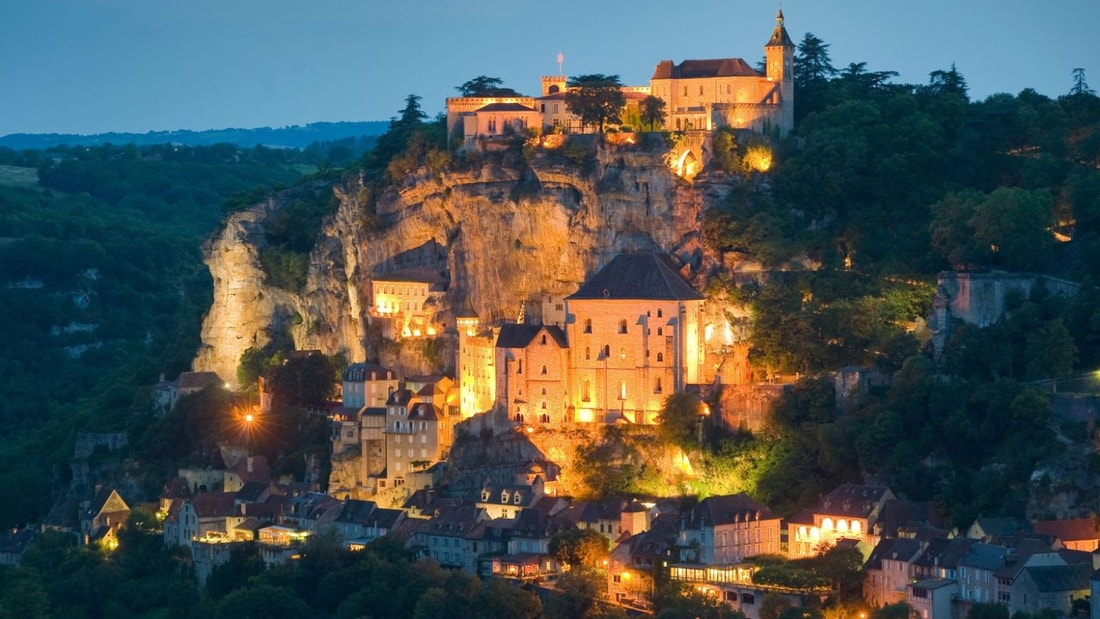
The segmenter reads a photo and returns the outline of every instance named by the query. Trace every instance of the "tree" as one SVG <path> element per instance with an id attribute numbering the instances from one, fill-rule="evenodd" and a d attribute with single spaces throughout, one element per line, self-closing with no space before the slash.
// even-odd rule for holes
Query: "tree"
<path id="1" fill-rule="evenodd" d="M 705 595 L 682 583 L 671 583 L 660 591 L 654 600 L 654 605 L 657 619 L 744 619 L 745 615 L 740 611 L 734 609 L 717 597 Z"/>
<path id="2" fill-rule="evenodd" d="M 1072 70 L 1073 85 L 1070 90 L 1070 95 L 1094 95 L 1097 93 L 1092 89 L 1090 88 L 1086 80 L 1085 69 L 1079 67 Z"/>
<path id="3" fill-rule="evenodd" d="M 698 424 L 702 422 L 702 414 L 704 410 L 701 402 L 696 395 L 683 392 L 676 392 L 666 398 L 660 414 L 658 433 L 667 442 L 686 449 L 697 443 Z"/>
<path id="4" fill-rule="evenodd" d="M 482 75 L 469 80 L 456 88 L 463 97 L 482 97 L 505 96 L 517 96 L 518 94 L 513 89 L 503 87 L 503 80 L 496 77 L 489 77 Z"/>
<path id="5" fill-rule="evenodd" d="M 581 120 L 582 128 L 589 125 L 597 126 L 599 132 L 603 133 L 606 123 L 620 123 L 620 114 L 626 102 L 619 75 L 587 74 L 570 77 L 565 98 L 567 109 Z"/>
<path id="6" fill-rule="evenodd" d="M 548 542 L 548 553 L 560 562 L 575 566 L 582 566 L 592 568 L 600 566 L 609 553 L 609 544 L 607 538 L 593 529 L 572 529 L 555 534 Z"/>
<path id="7" fill-rule="evenodd" d="M 648 95 L 640 102 L 641 118 L 642 124 L 648 124 L 651 131 L 653 131 L 657 125 L 663 126 L 666 118 L 666 104 L 664 100 L 659 97 L 652 95 Z"/>

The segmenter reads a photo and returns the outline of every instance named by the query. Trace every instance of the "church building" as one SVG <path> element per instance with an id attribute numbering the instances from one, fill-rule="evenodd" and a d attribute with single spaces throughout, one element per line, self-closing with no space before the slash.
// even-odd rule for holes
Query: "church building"
<path id="1" fill-rule="evenodd" d="M 463 418 L 483 411 L 490 392 L 494 408 L 506 411 L 513 422 L 529 425 L 555 425 L 563 422 L 606 423 L 621 419 L 634 423 L 654 423 L 667 395 L 702 381 L 703 343 L 702 315 L 704 299 L 682 276 L 670 256 L 648 252 L 618 255 L 564 301 L 565 329 L 555 325 L 508 324 L 476 335 L 477 319 L 464 317 L 468 330 L 460 329 L 459 370 Z M 492 363 L 488 365 L 485 350 L 489 341 L 493 343 Z"/>

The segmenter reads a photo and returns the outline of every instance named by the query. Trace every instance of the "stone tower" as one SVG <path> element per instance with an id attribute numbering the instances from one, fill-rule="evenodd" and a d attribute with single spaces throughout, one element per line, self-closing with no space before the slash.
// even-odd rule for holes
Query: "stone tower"
<path id="1" fill-rule="evenodd" d="M 779 85 L 780 101 L 781 118 L 778 123 L 786 130 L 794 127 L 794 97 L 793 64 L 795 47 L 784 26 L 784 16 L 781 8 L 776 15 L 776 26 L 770 39 L 765 46 L 766 62 L 766 75 L 767 79 Z"/>

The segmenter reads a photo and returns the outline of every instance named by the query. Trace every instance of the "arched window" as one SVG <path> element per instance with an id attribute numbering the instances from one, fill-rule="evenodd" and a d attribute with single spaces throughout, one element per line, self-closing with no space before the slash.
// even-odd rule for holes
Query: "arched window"
<path id="1" fill-rule="evenodd" d="M 834 525 L 833 520 L 827 517 L 822 520 L 822 529 L 827 530 L 834 530 Z"/>
<path id="2" fill-rule="evenodd" d="M 585 360 L 590 360 L 591 358 L 591 351 L 590 347 L 586 346 L 585 349 Z"/>
<path id="3" fill-rule="evenodd" d="M 619 325 L 619 333 L 622 334 L 626 334 L 627 332 L 627 322 L 625 319 L 621 319 Z"/>
<path id="4" fill-rule="evenodd" d="M 663 329 L 662 327 L 658 327 L 657 330 L 657 334 L 658 336 L 662 336 L 663 334 Z"/>
<path id="5" fill-rule="evenodd" d="M 660 394 L 663 392 L 662 385 L 662 381 L 660 377 L 657 377 L 655 381 L 654 392 L 656 394 Z"/>
<path id="6" fill-rule="evenodd" d="M 581 400 L 584 402 L 590 401 L 590 380 L 586 377 L 582 382 Z"/>
<path id="7" fill-rule="evenodd" d="M 586 333 L 592 333 L 592 323 L 591 319 L 586 319 L 584 324 L 584 328 L 583 332 Z"/>
<path id="8" fill-rule="evenodd" d="M 547 394 L 547 390 L 544 386 L 541 390 L 541 395 L 545 395 Z"/>
<path id="9" fill-rule="evenodd" d="M 609 358 L 610 356 L 610 346 L 608 345 L 604 345 L 603 350 L 603 355 L 605 359 Z"/>
<path id="10" fill-rule="evenodd" d="M 657 317 L 659 318 L 663 317 L 663 311 L 662 309 L 658 309 L 657 312 Z"/>
<path id="11" fill-rule="evenodd" d="M 540 374 L 542 375 L 546 375 L 548 370 L 546 365 L 542 365 L 541 367 Z"/>
<path id="12" fill-rule="evenodd" d="M 620 359 L 625 360 L 626 358 L 626 349 L 625 347 L 621 347 L 620 352 Z"/>
<path id="13" fill-rule="evenodd" d="M 546 345 L 547 341 L 546 335 L 544 333 L 541 337 L 541 342 L 539 342 L 543 345 Z"/>
<path id="14" fill-rule="evenodd" d="M 517 370 L 516 374 L 522 374 L 523 372 L 523 360 L 521 359 L 519 360 L 518 361 Z"/>
<path id="15" fill-rule="evenodd" d="M 547 403 L 546 401 L 542 401 L 541 405 L 541 409 L 545 410 L 546 408 L 547 410 Z"/>

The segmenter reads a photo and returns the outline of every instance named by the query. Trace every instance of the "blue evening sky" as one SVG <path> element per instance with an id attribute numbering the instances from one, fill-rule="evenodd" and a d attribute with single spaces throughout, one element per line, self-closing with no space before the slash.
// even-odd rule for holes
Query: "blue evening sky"
<path id="1" fill-rule="evenodd" d="M 424 110 L 435 115 L 458 84 L 478 75 L 497 76 L 522 93 L 537 94 L 540 75 L 557 73 L 557 51 L 565 55 L 564 74 L 617 73 L 626 84 L 645 85 L 660 59 L 742 57 L 755 65 L 772 30 L 778 1 L 698 0 L 691 2 L 650 2 L 646 0 L 403 0 L 0 0 L 0 135 L 19 132 L 82 133 L 295 125 L 318 121 L 386 120 L 397 113 L 407 93 L 422 95 Z M 797 42 L 810 31 L 829 44 L 834 66 L 866 61 L 870 70 L 898 70 L 900 81 L 925 83 L 929 72 L 955 64 L 969 82 L 972 99 L 1030 87 L 1053 98 L 1070 89 L 1072 68 L 1084 67 L 1093 87 L 1100 91 L 1100 0 L 787 0 L 782 3 L 790 36 Z"/>

